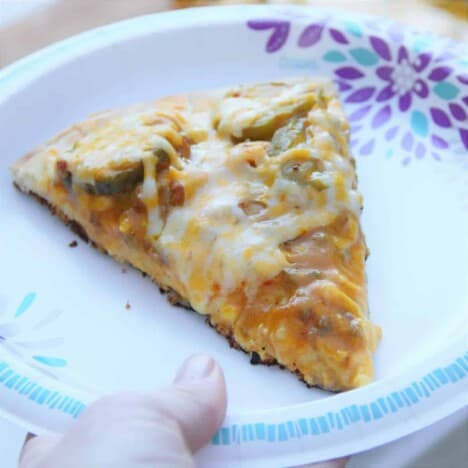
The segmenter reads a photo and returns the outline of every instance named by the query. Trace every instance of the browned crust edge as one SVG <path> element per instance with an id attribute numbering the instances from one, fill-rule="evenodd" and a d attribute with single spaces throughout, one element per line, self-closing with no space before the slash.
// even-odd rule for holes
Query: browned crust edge
<path id="1" fill-rule="evenodd" d="M 250 355 L 250 364 L 255 365 L 261 364 L 268 366 L 276 365 L 281 369 L 286 369 L 297 376 L 301 382 L 302 382 L 309 388 L 317 387 L 330 392 L 337 393 L 336 391 L 308 384 L 305 380 L 303 373 L 298 370 L 293 371 L 288 369 L 273 358 L 262 359 L 256 351 L 250 352 L 243 348 L 235 339 L 232 332 L 224 329 L 216 324 L 211 322 L 210 317 L 206 317 L 206 323 L 211 327 L 215 329 L 217 333 L 225 337 L 230 347 Z M 103 253 L 111 256 L 104 248 L 90 239 L 82 225 L 66 216 L 60 209 L 54 206 L 47 200 L 31 190 L 23 190 L 19 184 L 13 181 L 13 184 L 19 191 L 36 199 L 42 205 L 48 208 L 52 215 L 56 216 L 77 235 L 84 241 Z M 193 312 L 196 312 L 191 305 L 170 287 L 163 287 L 155 282 L 153 278 L 153 281 L 159 289 L 162 294 L 165 294 L 168 301 L 171 305 L 182 307 Z M 138 270 L 145 276 L 148 276 L 144 271 Z M 138 269 L 131 265 L 132 268 Z"/>

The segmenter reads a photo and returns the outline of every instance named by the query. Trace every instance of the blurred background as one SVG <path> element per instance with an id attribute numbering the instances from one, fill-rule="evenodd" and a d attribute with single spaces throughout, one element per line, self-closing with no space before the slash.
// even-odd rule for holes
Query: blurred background
<path id="1" fill-rule="evenodd" d="M 383 16 L 395 19 L 419 29 L 451 37 L 468 43 L 468 0 L 281 0 L 125 0 L 0 0 L 0 67 L 50 43 L 91 28 L 139 15 L 192 6 L 250 3 L 277 4 L 296 4 L 334 8 Z"/>
<path id="2" fill-rule="evenodd" d="M 120 20 L 140 15 L 193 6 L 250 3 L 277 4 L 300 4 L 312 7 L 317 6 L 383 16 L 408 24 L 417 29 L 453 38 L 466 44 L 468 53 L 468 0 L 255 0 L 53 0 L 0 0 L 0 68 L 46 45 L 85 30 Z M 457 468 L 465 465 L 468 458 L 468 409 L 461 411 L 430 427 L 397 441 L 352 457 L 347 468 Z M 14 468 L 25 437 L 25 431 L 19 427 L 0 419 L 0 468 Z"/>

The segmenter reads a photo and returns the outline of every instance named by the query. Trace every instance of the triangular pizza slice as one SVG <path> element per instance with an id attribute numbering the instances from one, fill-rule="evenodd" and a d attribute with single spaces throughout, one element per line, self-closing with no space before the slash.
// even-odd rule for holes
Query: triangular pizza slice
<path id="1" fill-rule="evenodd" d="M 12 168 L 15 186 L 47 203 L 54 212 L 102 250 L 148 274 L 163 289 L 170 292 L 170 298 L 199 312 L 234 346 L 251 353 L 253 363 L 277 363 L 298 374 L 307 384 L 336 391 L 354 388 L 370 382 L 373 376 L 372 356 L 380 338 L 380 330 L 368 318 L 365 264 L 367 250 L 360 224 L 362 197 L 358 190 L 354 161 L 349 150 L 349 125 L 331 84 L 300 79 L 176 96 L 120 110 L 99 113 L 55 136 L 45 145 L 23 157 Z"/>

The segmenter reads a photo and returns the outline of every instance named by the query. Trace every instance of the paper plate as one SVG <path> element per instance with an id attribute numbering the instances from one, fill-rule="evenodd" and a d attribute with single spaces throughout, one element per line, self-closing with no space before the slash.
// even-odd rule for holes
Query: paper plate
<path id="1" fill-rule="evenodd" d="M 65 430 L 99 394 L 117 390 L 149 390 L 168 383 L 182 358 L 200 351 L 214 356 L 225 369 L 229 393 L 228 416 L 209 446 L 199 452 L 199 460 L 207 465 L 283 466 L 310 462 L 361 451 L 395 439 L 435 422 L 466 404 L 468 365 L 467 327 L 468 229 L 468 67 L 466 49 L 447 40 L 416 33 L 385 20 L 304 8 L 252 6 L 185 10 L 138 18 L 94 30 L 54 45 L 5 68 L 0 74 L 0 206 L 1 218 L 0 243 L 0 414 L 36 432 Z M 77 248 L 68 247 L 75 236 L 36 202 L 14 190 L 8 168 L 13 161 L 60 130 L 96 111 L 183 91 L 301 75 L 326 76 L 335 79 L 352 126 L 352 142 L 365 204 L 363 223 L 371 253 L 368 263 L 370 308 L 373 320 L 383 327 L 383 339 L 375 358 L 376 382 L 364 388 L 336 395 L 307 387 L 289 373 L 273 367 L 251 366 L 246 355 L 231 349 L 197 314 L 170 306 L 149 280 L 131 269 L 127 269 L 78 240 Z"/>

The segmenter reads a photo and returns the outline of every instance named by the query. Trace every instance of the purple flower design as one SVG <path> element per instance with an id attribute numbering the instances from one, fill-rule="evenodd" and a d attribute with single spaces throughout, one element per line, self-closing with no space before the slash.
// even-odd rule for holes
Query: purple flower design
<path id="1" fill-rule="evenodd" d="M 348 107 L 348 113 L 353 135 L 351 142 L 357 153 L 366 156 L 372 154 L 381 142 L 387 145 L 387 157 L 392 156 L 396 143 L 403 153 L 402 163 L 406 165 L 414 158 L 419 159 L 429 156 L 441 161 L 443 152 L 455 144 L 454 135 L 463 147 L 468 149 L 468 96 L 465 91 L 468 84 L 468 75 L 459 68 L 455 61 L 458 56 L 452 44 L 436 42 L 440 46 L 429 50 L 427 38 L 422 37 L 418 46 L 408 48 L 405 30 L 393 23 L 368 24 L 360 25 L 345 23 L 341 24 L 328 17 L 317 17 L 314 21 L 301 28 L 295 37 L 298 49 L 314 48 L 314 54 L 322 59 L 329 71 L 333 75 L 343 101 Z M 268 20 L 248 21 L 248 28 L 259 31 L 271 31 L 264 50 L 269 53 L 278 52 L 292 35 L 293 24 L 289 20 Z M 369 137 L 369 128 L 374 132 Z M 401 125 L 402 118 L 406 124 Z"/>
<path id="2" fill-rule="evenodd" d="M 310 47 L 320 41 L 322 36 L 324 26 L 321 22 L 317 24 L 312 24 L 306 27 L 302 32 L 299 37 L 298 42 L 298 47 L 305 48 Z"/>
<path id="3" fill-rule="evenodd" d="M 268 30 L 273 30 L 267 42 L 266 47 L 266 52 L 271 53 L 275 52 L 280 49 L 284 46 L 288 38 L 290 30 L 291 25 L 289 21 L 271 20 L 252 20 L 247 23 L 248 27 L 253 30 L 259 31 Z"/>
<path id="4" fill-rule="evenodd" d="M 421 78 L 423 72 L 428 66 L 431 60 L 430 54 L 426 53 L 420 54 L 413 60 L 410 59 L 408 51 L 405 46 L 400 46 L 398 52 L 396 61 L 393 65 L 385 64 L 376 69 L 376 74 L 381 80 L 385 82 L 385 86 L 380 90 L 376 97 L 376 102 L 383 102 L 398 96 L 398 103 L 400 111 L 405 112 L 411 107 L 413 96 L 423 99 L 427 98 L 429 94 L 429 88 L 425 80 Z M 384 42 L 374 37 L 371 44 L 376 52 L 386 61 L 391 61 L 391 52 L 387 45 L 383 46 Z"/>
<path id="5" fill-rule="evenodd" d="M 461 103 L 453 102 L 453 98 L 460 90 L 449 82 L 453 69 L 430 53 L 426 52 L 412 55 L 405 46 L 399 45 L 392 50 L 389 44 L 379 37 L 372 36 L 368 38 L 374 54 L 377 54 L 379 62 L 374 71 L 378 78 L 376 86 L 352 86 L 365 76 L 360 69 L 346 65 L 335 69 L 334 73 L 344 82 L 349 84 L 349 88 L 339 85 L 340 89 L 345 91 L 344 102 L 362 106 L 350 114 L 350 119 L 354 124 L 363 120 L 369 112 L 371 128 L 376 130 L 392 122 L 392 117 L 395 109 L 392 103 L 397 104 L 397 109 L 404 114 L 410 111 L 410 121 L 412 132 L 399 133 L 397 128 L 393 127 L 386 131 L 384 136 L 387 143 L 398 137 L 401 149 L 419 159 L 430 153 L 434 159 L 441 160 L 438 151 L 449 148 L 448 141 L 438 134 L 437 129 L 451 129 L 457 122 L 466 122 L 467 113 Z M 418 101 L 424 101 L 430 94 L 431 90 L 447 103 L 447 109 L 444 105 L 430 107 L 428 114 L 423 114 L 419 109 Z M 369 154 L 370 142 L 362 142 L 359 138 L 355 138 L 355 146 L 361 155 Z M 458 129 L 462 144 L 468 148 L 467 135 L 464 129 Z M 434 132 L 430 132 L 429 120 L 433 121 Z M 457 77 L 462 84 L 465 77 Z M 406 164 L 411 160 L 407 157 L 403 160 Z M 369 103 L 373 101 L 371 114 Z M 383 86 L 378 86 L 379 79 Z"/>

